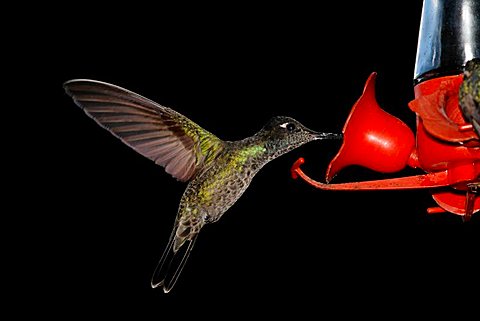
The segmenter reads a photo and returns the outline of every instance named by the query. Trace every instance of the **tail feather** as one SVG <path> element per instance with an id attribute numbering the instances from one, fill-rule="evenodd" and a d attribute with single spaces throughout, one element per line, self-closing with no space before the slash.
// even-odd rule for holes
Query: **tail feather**
<path id="1" fill-rule="evenodd" d="M 151 284 L 152 288 L 156 288 L 163 285 L 165 276 L 165 272 L 168 266 L 169 265 L 165 266 L 165 262 L 170 262 L 173 254 L 173 249 L 172 247 L 174 242 L 175 234 L 175 229 L 173 229 L 173 231 L 171 235 L 168 243 L 163 253 L 161 258 L 158 263 L 156 267 L 151 280 Z"/>
<path id="2" fill-rule="evenodd" d="M 174 247 L 176 236 L 173 232 L 168 244 L 155 270 L 151 280 L 151 284 L 152 288 L 156 288 L 162 286 L 165 293 L 168 293 L 173 287 L 177 281 L 183 269 L 193 247 L 199 234 L 195 234 L 188 239 L 184 240 L 183 244 L 177 250 Z"/>

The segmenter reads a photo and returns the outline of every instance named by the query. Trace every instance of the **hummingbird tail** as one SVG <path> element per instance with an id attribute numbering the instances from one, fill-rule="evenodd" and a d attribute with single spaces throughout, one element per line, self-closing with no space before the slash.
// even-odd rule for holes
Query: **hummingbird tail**
<path id="1" fill-rule="evenodd" d="M 156 288 L 162 286 L 165 293 L 167 293 L 172 289 L 183 269 L 198 236 L 198 233 L 194 234 L 191 238 L 184 240 L 183 244 L 176 250 L 174 245 L 176 236 L 174 228 L 174 232 L 170 238 L 169 242 L 155 270 L 151 280 L 151 284 L 152 288 Z"/>

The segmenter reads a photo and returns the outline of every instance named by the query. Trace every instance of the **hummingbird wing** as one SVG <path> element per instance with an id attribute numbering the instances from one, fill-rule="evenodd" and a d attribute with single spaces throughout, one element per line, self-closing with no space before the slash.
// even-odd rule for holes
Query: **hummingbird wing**
<path id="1" fill-rule="evenodd" d="M 171 109 L 160 105 L 138 94 L 114 85 L 94 80 L 79 79 L 67 81 L 63 86 L 66 92 L 85 113 L 131 148 L 165 168 L 166 172 L 181 181 L 188 181 L 205 166 L 209 164 L 224 147 L 224 142 L 186 117 Z"/>

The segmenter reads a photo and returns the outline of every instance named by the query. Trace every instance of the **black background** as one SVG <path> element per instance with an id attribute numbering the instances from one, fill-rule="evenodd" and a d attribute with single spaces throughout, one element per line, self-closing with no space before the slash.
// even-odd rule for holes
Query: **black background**
<path id="1" fill-rule="evenodd" d="M 46 8 L 47 14 L 37 14 L 27 35 L 16 40 L 27 48 L 22 52 L 29 67 L 21 75 L 30 80 L 22 88 L 40 89 L 28 111 L 36 133 L 29 138 L 34 156 L 24 156 L 26 175 L 17 207 L 23 229 L 17 239 L 28 240 L 27 252 L 20 252 L 20 257 L 29 259 L 24 278 L 18 280 L 22 298 L 34 303 L 20 312 L 33 312 L 68 319 L 74 316 L 151 317 L 161 318 L 170 313 L 228 317 L 246 314 L 285 312 L 309 315 L 356 313 L 402 313 L 415 306 L 433 310 L 462 302 L 467 309 L 473 296 L 466 293 L 478 280 L 478 245 L 479 217 L 474 216 L 471 223 L 463 224 L 460 217 L 448 213 L 428 216 L 425 209 L 435 205 L 427 191 L 345 193 L 320 191 L 290 177 L 290 167 L 298 157 L 306 157 L 305 172 L 321 181 L 328 164 L 340 146 L 338 141 L 310 143 L 272 162 L 259 173 L 248 190 L 218 223 L 205 227 L 177 285 L 167 296 L 159 289 L 150 289 L 150 278 L 168 240 L 181 195 L 187 185 L 176 181 L 152 162 L 135 153 L 89 119 L 63 92 L 62 82 L 75 78 L 89 78 L 109 82 L 129 89 L 180 112 L 223 139 L 236 140 L 254 134 L 273 115 L 288 115 L 316 130 L 339 132 L 369 73 L 377 71 L 377 94 L 380 105 L 415 129 L 415 117 L 406 104 L 413 99 L 413 73 L 422 2 L 408 0 L 400 3 L 367 1 L 354 4 L 340 2 L 310 6 L 295 3 L 263 5 L 183 5 L 179 8 L 136 4 L 104 6 L 85 3 L 63 8 Z M 354 166 L 341 172 L 336 181 L 375 179 L 422 173 L 411 168 L 387 176 Z M 219 307 L 226 307 L 230 312 L 219 312 Z"/>

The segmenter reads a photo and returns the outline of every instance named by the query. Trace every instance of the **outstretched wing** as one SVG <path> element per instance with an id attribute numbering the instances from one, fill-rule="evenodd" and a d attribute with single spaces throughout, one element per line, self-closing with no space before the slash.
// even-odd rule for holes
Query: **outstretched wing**
<path id="1" fill-rule="evenodd" d="M 108 130 L 126 144 L 144 156 L 165 168 L 166 172 L 181 181 L 188 181 L 223 149 L 224 144 L 222 140 L 205 130 L 186 117 L 171 109 L 160 105 L 135 93 L 117 86 L 99 81 L 79 79 L 67 81 L 64 85 L 67 94 L 71 96 L 77 105 L 83 109 L 87 115 L 94 119 L 99 125 Z"/>

